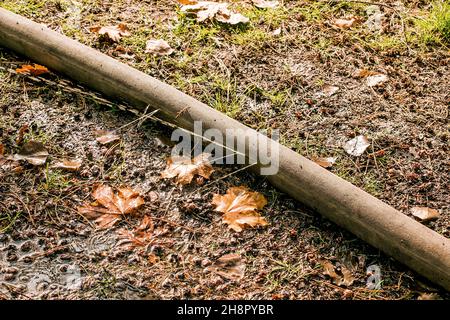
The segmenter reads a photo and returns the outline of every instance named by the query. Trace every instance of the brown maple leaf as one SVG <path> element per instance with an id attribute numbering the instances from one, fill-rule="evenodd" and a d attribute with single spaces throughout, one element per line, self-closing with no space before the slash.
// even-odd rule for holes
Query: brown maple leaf
<path id="1" fill-rule="evenodd" d="M 215 210 L 224 213 L 222 217 L 222 221 L 227 224 L 232 229 L 238 232 L 242 231 L 247 226 L 255 227 L 256 226 L 264 226 L 268 225 L 267 221 L 256 211 L 262 209 L 267 203 L 266 197 L 259 193 L 250 191 L 247 187 L 230 187 L 225 195 L 214 194 L 212 204 L 216 207 Z"/>
<path id="2" fill-rule="evenodd" d="M 38 64 L 33 64 L 35 65 L 22 65 L 21 68 L 16 69 L 16 72 L 20 74 L 29 74 L 33 76 L 36 76 L 47 73 L 50 71 L 44 66 L 42 66 Z"/>
<path id="3" fill-rule="evenodd" d="M 245 263 L 239 254 L 226 254 L 221 257 L 211 266 L 206 268 L 206 270 L 210 271 L 219 275 L 226 279 L 230 280 L 237 281 L 241 280 L 244 276 L 246 267 Z"/>
<path id="4" fill-rule="evenodd" d="M 89 28 L 90 31 L 98 34 L 105 37 L 110 40 L 114 42 L 118 42 L 123 36 L 129 36 L 130 34 L 128 27 L 124 24 L 120 24 L 116 26 L 106 26 L 102 27 L 100 26 L 96 26 Z"/>
<path id="5" fill-rule="evenodd" d="M 113 227 L 118 221 L 120 221 L 123 215 L 129 214 L 135 211 L 144 204 L 143 198 L 139 196 L 139 193 L 127 187 L 123 188 L 118 188 L 117 193 L 114 193 L 111 187 L 104 185 L 99 185 L 93 190 L 92 195 L 96 201 L 89 205 L 85 205 L 78 208 L 78 212 L 89 219 L 94 219 L 100 229 Z"/>
<path id="6" fill-rule="evenodd" d="M 176 177 L 176 182 L 183 185 L 191 183 L 192 180 L 195 175 L 198 175 L 208 180 L 214 170 L 209 160 L 210 154 L 203 153 L 192 159 L 188 157 L 182 156 L 176 156 L 170 157 L 167 161 L 167 168 L 160 174 L 164 178 L 172 178 Z"/>

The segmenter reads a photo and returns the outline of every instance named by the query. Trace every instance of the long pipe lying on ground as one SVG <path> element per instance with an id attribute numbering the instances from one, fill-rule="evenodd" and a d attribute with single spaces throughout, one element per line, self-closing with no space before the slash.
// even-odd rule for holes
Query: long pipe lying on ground
<path id="1" fill-rule="evenodd" d="M 372 245 L 393 257 L 415 271 L 450 291 L 450 240 L 419 223 L 346 181 L 324 169 L 290 149 L 278 144 L 280 161 L 278 174 L 266 177 L 272 184 Z M 11 49 L 50 68 L 56 70 L 101 92 L 108 96 L 126 101 L 142 110 L 149 105 L 156 107 L 162 112 L 164 118 L 185 129 L 192 131 L 194 121 L 201 121 L 204 129 L 216 128 L 225 133 L 226 129 L 251 129 L 170 86 L 158 80 L 93 49 L 68 38 L 39 24 L 0 8 L 0 45 Z M 251 144 L 246 147 L 246 155 L 257 154 L 257 145 Z M 262 136 L 252 129 L 252 135 Z"/>

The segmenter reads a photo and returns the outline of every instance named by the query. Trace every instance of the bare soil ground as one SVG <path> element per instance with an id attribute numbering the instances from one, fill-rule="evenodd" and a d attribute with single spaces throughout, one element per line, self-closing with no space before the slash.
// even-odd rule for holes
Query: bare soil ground
<path id="1" fill-rule="evenodd" d="M 416 274 L 270 186 L 263 179 L 236 167 L 216 166 L 211 185 L 180 187 L 160 177 L 171 149 L 168 139 L 171 129 L 152 121 L 127 126 L 136 116 L 118 109 L 114 101 L 105 104 L 86 88 L 74 93 L 77 84 L 56 74 L 43 75 L 39 81 L 9 72 L 22 64 L 31 62 L 0 47 L 0 140 L 9 155 L 20 149 L 15 140 L 22 125 L 30 126 L 24 140 L 42 141 L 50 154 L 48 163 L 66 157 L 83 159 L 81 170 L 73 172 L 24 164 L 21 173 L 6 167 L 0 169 L 0 298 L 93 299 L 415 299 L 424 293 L 435 293 L 447 300 L 449 295 Z M 278 128 L 282 135 L 282 143 L 308 157 L 336 157 L 337 161 L 330 170 L 409 215 L 411 206 L 424 206 L 440 210 L 440 217 L 426 225 L 446 237 L 450 236 L 448 169 L 450 55 L 444 39 L 424 37 L 424 26 L 416 21 L 431 19 L 432 7 L 426 1 L 388 1 L 380 7 L 384 15 L 382 32 L 369 31 L 363 26 L 342 30 L 334 29 L 328 21 L 350 15 L 366 16 L 367 3 L 346 1 L 284 1 L 277 9 L 259 10 L 248 1 L 233 1 L 234 8 L 250 18 L 249 25 L 232 27 L 216 23 L 200 23 L 180 13 L 176 1 L 93 1 L 6 1 L 0 5 L 46 25 L 164 81 L 256 129 Z M 119 186 L 127 185 L 139 190 L 146 201 L 145 207 L 113 229 L 101 231 L 77 213 L 77 207 L 92 200 L 90 193 L 97 183 Z M 228 230 L 210 204 L 211 196 L 235 185 L 245 185 L 264 194 L 270 202 L 262 212 L 270 224 L 267 228 L 247 229 L 240 233 Z M 144 248 L 129 250 L 121 246 L 115 230 L 120 227 L 132 229 L 144 214 L 150 215 L 160 234 L 154 243 Z M 217 259 L 227 253 L 240 253 L 246 266 L 244 278 L 238 282 L 227 279 L 207 270 Z M 101 41 L 88 28 L 95 25 L 113 25 L 127 23 L 132 36 L 122 38 L 119 44 Z M 349 269 L 355 278 L 354 284 L 338 286 L 322 272 L 321 259 Z M 366 135 L 372 144 L 361 157 L 347 155 L 341 144 L 360 133 Z M 176 51 L 170 56 L 156 57 L 144 52 L 146 40 L 165 39 Z M 357 69 L 366 69 L 389 75 L 389 80 L 381 86 L 368 87 L 363 79 L 354 76 Z M 109 148 L 95 142 L 95 129 L 117 130 L 122 140 Z M 380 266 L 382 285 L 380 290 L 367 290 L 367 267 L 371 265 Z M 322 94 L 326 85 L 340 87 L 332 96 Z M 80 286 L 67 287 L 67 279 L 80 279 Z"/>

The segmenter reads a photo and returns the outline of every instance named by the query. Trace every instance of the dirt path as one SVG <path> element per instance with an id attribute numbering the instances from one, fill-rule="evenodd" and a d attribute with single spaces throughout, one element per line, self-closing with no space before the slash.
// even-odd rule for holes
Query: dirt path
<path id="1" fill-rule="evenodd" d="M 0 298 L 123 298 L 169 299 L 173 298 L 318 299 L 414 299 L 424 292 L 449 297 L 413 273 L 268 185 L 263 179 L 244 172 L 238 172 L 223 180 L 217 180 L 239 167 L 216 167 L 212 179 L 215 183 L 207 187 L 190 186 L 181 188 L 160 177 L 171 149 L 167 141 L 171 129 L 149 121 L 138 127 L 137 123 L 118 130 L 121 140 L 110 148 L 96 143 L 94 129 L 118 129 L 134 120 L 135 116 L 98 102 L 85 93 L 73 93 L 64 88 L 77 86 L 53 74 L 42 76 L 57 83 L 68 82 L 61 87 L 33 81 L 0 69 L 0 139 L 8 154 L 18 152 L 17 138 L 20 127 L 30 126 L 24 140 L 42 141 L 50 154 L 48 163 L 66 157 L 83 159 L 81 170 L 73 173 L 47 167 L 24 165 L 21 173 L 4 166 L 0 170 L 0 270 Z M 402 41 L 401 21 L 392 9 L 382 8 L 386 18 L 386 30 L 378 36 L 359 28 L 341 31 L 328 26 L 330 19 L 348 14 L 364 15 L 367 5 L 354 3 L 345 5 L 314 1 L 286 1 L 280 9 L 257 10 L 247 3 L 235 5 L 252 20 L 248 28 L 231 28 L 216 24 L 200 24 L 175 11 L 175 2 L 108 1 L 99 5 L 92 2 L 50 1 L 38 8 L 25 1 L 6 1 L 4 5 L 96 48 L 173 85 L 254 128 L 279 128 L 284 144 L 309 157 L 337 157 L 336 162 L 330 170 L 408 214 L 411 206 L 424 206 L 440 210 L 441 216 L 427 225 L 448 238 L 450 234 L 448 203 L 448 118 L 449 90 L 448 49 L 438 44 L 423 46 L 411 35 L 407 44 Z M 130 186 L 140 191 L 147 203 L 137 217 L 128 218 L 112 230 L 98 231 L 77 213 L 77 206 L 92 200 L 90 193 L 96 183 Z M 211 196 L 235 185 L 245 185 L 264 194 L 270 202 L 262 212 L 269 222 L 269 227 L 236 233 L 228 229 L 210 204 Z M 151 216 L 159 235 L 151 246 L 131 250 L 122 245 L 116 234 L 118 228 L 133 229 L 145 214 Z M 239 254 L 245 267 L 244 278 L 235 282 L 207 270 L 217 259 L 228 253 Z M 93 25 L 114 25 L 126 22 L 133 34 L 122 39 L 119 51 L 116 44 L 101 42 L 87 28 Z M 350 285 L 336 285 L 323 271 L 322 259 L 330 261 L 339 269 L 348 269 L 356 280 Z M 350 156 L 342 149 L 342 143 L 359 134 L 367 135 L 372 144 L 361 157 Z M 176 50 L 170 57 L 154 57 L 145 53 L 145 40 L 162 37 Z M 388 75 L 389 80 L 381 86 L 368 87 L 365 79 L 353 76 L 358 69 L 366 69 Z M 366 269 L 374 264 L 381 269 L 382 285 L 380 290 L 368 290 Z M 406 5 L 402 19 L 412 31 L 411 14 L 427 13 L 431 9 L 419 2 Z M 2 49 L 0 53 L 0 67 L 12 69 L 28 61 Z M 327 95 L 327 86 L 336 86 L 338 91 Z M 272 34 L 280 27 L 281 35 Z"/>

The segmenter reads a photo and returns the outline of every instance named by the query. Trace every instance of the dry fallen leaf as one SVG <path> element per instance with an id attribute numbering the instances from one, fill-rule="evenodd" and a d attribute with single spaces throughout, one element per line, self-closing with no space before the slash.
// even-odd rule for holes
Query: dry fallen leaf
<path id="1" fill-rule="evenodd" d="M 253 3 L 255 7 L 263 9 L 270 8 L 274 8 L 278 6 L 279 4 L 279 2 L 275 0 L 274 1 L 262 0 L 252 0 Z"/>
<path id="2" fill-rule="evenodd" d="M 418 300 L 442 300 L 442 298 L 436 293 L 421 293 L 419 297 L 418 296 Z"/>
<path id="3" fill-rule="evenodd" d="M 438 210 L 433 209 L 425 207 L 412 207 L 411 210 L 411 214 L 423 221 L 428 221 L 433 220 L 438 218 L 440 214 Z"/>
<path id="4" fill-rule="evenodd" d="M 325 85 L 322 89 L 322 94 L 326 96 L 331 96 L 339 91 L 339 87 L 330 85 Z"/>
<path id="5" fill-rule="evenodd" d="M 96 201 L 92 204 L 79 207 L 78 212 L 89 219 L 96 219 L 95 221 L 101 229 L 111 227 L 116 223 L 121 220 L 123 214 L 124 215 L 129 214 L 135 211 L 144 204 L 143 198 L 135 191 L 128 187 L 120 188 L 117 189 L 117 193 L 114 193 L 111 187 L 104 185 L 99 185 L 93 189 L 92 195 Z"/>
<path id="6" fill-rule="evenodd" d="M 109 39 L 113 41 L 113 42 L 117 42 L 124 36 L 129 36 L 130 34 L 129 30 L 125 24 L 120 24 L 116 26 L 107 26 L 103 27 L 97 26 L 89 28 L 90 32 L 96 33 Z"/>
<path id="7" fill-rule="evenodd" d="M 127 244 L 129 248 L 144 246 L 151 243 L 153 239 L 153 234 L 154 226 L 151 217 L 146 215 L 142 220 L 139 226 L 135 230 L 131 231 L 125 230 L 127 229 L 122 229 L 118 230 L 119 237 L 123 239 L 120 244 Z"/>
<path id="8" fill-rule="evenodd" d="M 147 41 L 146 46 L 145 52 L 148 53 L 154 54 L 159 56 L 163 56 L 172 54 L 174 51 L 166 41 L 160 39 L 158 40 L 151 40 Z"/>
<path id="9" fill-rule="evenodd" d="M 33 66 L 29 65 L 22 65 L 21 68 L 16 69 L 16 72 L 22 74 L 29 74 L 33 76 L 36 76 L 47 73 L 50 71 L 44 66 L 42 66 L 38 64 L 34 64 Z"/>
<path id="10" fill-rule="evenodd" d="M 334 284 L 338 285 L 339 286 L 345 286 L 347 287 L 352 285 L 355 279 L 351 273 L 348 269 L 342 266 L 340 268 L 340 274 L 337 273 L 335 267 L 331 262 L 326 260 L 323 260 L 319 262 L 322 266 L 323 270 L 323 274 L 329 276 Z"/>
<path id="11" fill-rule="evenodd" d="M 370 76 L 379 74 L 378 72 L 372 71 L 364 68 L 362 69 L 358 69 L 353 75 L 354 77 L 359 78 L 364 78 Z"/>
<path id="12" fill-rule="evenodd" d="M 388 76 L 383 74 L 376 74 L 367 77 L 366 82 L 367 86 L 372 87 L 377 86 L 387 81 L 388 80 Z"/>
<path id="13" fill-rule="evenodd" d="M 272 35 L 275 36 L 279 36 L 281 34 L 282 30 L 281 28 L 276 28 L 278 29 L 273 30 Z"/>
<path id="14" fill-rule="evenodd" d="M 257 192 L 253 192 L 245 187 L 230 187 L 225 195 L 214 194 L 212 204 L 216 207 L 215 210 L 224 213 L 222 217 L 222 221 L 230 226 L 230 228 L 238 232 L 242 231 L 247 226 L 255 227 L 256 226 L 264 226 L 268 225 L 267 221 L 255 211 L 262 209 L 267 203 L 267 201 L 263 195 Z"/>
<path id="15" fill-rule="evenodd" d="M 96 141 L 100 143 L 101 144 L 107 144 L 116 141 L 120 139 L 121 138 L 112 131 L 98 130 L 95 131 L 96 137 Z"/>
<path id="16" fill-rule="evenodd" d="M 176 177 L 176 182 L 183 185 L 191 183 L 192 180 L 195 175 L 198 175 L 208 180 L 214 170 L 209 160 L 210 154 L 203 153 L 192 159 L 192 160 L 188 157 L 180 156 L 176 156 L 170 157 L 167 161 L 167 168 L 160 174 L 164 178 L 172 178 Z"/>
<path id="17" fill-rule="evenodd" d="M 13 160 L 25 160 L 29 163 L 36 166 L 43 165 L 46 161 L 49 154 L 42 143 L 34 141 L 29 141 L 23 145 L 21 149 L 18 153 L 14 155 Z"/>
<path id="18" fill-rule="evenodd" d="M 335 162 L 336 162 L 336 158 L 334 157 L 330 157 L 324 158 L 318 157 L 320 158 L 313 158 L 313 161 L 317 164 L 324 168 L 328 168 L 332 167 Z"/>
<path id="19" fill-rule="evenodd" d="M 206 268 L 206 270 L 213 272 L 223 277 L 223 278 L 235 281 L 241 280 L 244 276 L 246 267 L 240 255 L 236 254 L 226 254 L 221 257 L 211 266 Z"/>
<path id="20" fill-rule="evenodd" d="M 248 18 L 238 13 L 231 12 L 228 8 L 228 4 L 208 1 L 200 1 L 193 4 L 185 5 L 181 7 L 181 11 L 185 13 L 195 14 L 198 22 L 202 22 L 208 20 L 212 20 L 214 19 L 219 22 L 226 23 L 234 25 L 240 23 L 246 23 L 250 20 Z"/>
<path id="21" fill-rule="evenodd" d="M 332 25 L 338 28 L 343 29 L 351 28 L 358 20 L 356 17 L 350 17 L 352 18 L 344 19 L 336 19 L 332 21 Z"/>
<path id="22" fill-rule="evenodd" d="M 366 136 L 360 135 L 356 137 L 346 142 L 343 147 L 345 151 L 349 154 L 355 156 L 361 156 L 370 144 Z"/>
<path id="23" fill-rule="evenodd" d="M 53 168 L 61 169 L 65 169 L 71 171 L 78 171 L 81 166 L 82 162 L 83 161 L 78 159 L 70 160 L 64 159 L 61 161 L 56 163 L 51 166 Z"/>

